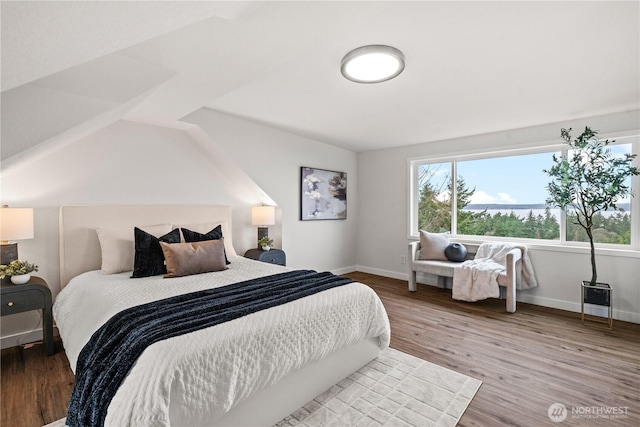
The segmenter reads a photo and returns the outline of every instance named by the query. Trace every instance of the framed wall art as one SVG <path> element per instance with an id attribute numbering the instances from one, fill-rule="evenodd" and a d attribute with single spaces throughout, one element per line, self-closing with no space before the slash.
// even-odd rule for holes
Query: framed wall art
<path id="1" fill-rule="evenodd" d="M 344 172 L 340 172 L 308 167 L 301 167 L 301 199 L 300 219 L 304 221 L 313 220 L 347 219 L 347 174 Z"/>

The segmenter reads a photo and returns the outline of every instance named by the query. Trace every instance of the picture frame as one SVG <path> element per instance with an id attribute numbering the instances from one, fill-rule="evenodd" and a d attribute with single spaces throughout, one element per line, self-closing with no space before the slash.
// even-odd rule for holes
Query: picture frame
<path id="1" fill-rule="evenodd" d="M 300 176 L 300 220 L 304 221 L 323 220 L 343 220 L 347 218 L 347 173 L 329 170 L 302 166 Z"/>

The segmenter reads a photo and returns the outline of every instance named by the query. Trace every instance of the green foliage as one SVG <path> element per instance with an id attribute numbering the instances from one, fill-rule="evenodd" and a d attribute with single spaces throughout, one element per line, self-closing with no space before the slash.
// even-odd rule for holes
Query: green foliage
<path id="1" fill-rule="evenodd" d="M 258 240 L 258 245 L 259 247 L 268 246 L 270 247 L 273 243 L 273 240 L 268 237 L 263 237 Z"/>
<path id="2" fill-rule="evenodd" d="M 6 265 L 0 265 L 0 279 L 3 279 L 9 276 L 14 276 L 26 274 L 33 272 L 38 272 L 39 267 L 36 265 L 27 261 L 15 260 Z"/>
<path id="3" fill-rule="evenodd" d="M 418 211 L 418 219 L 419 229 L 428 230 L 435 232 L 451 231 L 451 216 L 452 206 L 451 202 L 452 184 L 451 173 L 447 172 L 439 184 L 432 178 L 439 171 L 428 167 L 422 167 L 420 171 L 419 182 L 423 183 L 420 192 Z M 479 225 L 485 213 L 477 213 L 461 210 L 470 203 L 471 197 L 475 193 L 475 188 L 469 189 L 464 179 L 459 176 L 456 182 L 456 190 L 457 220 L 458 228 L 473 228 Z"/>
<path id="4" fill-rule="evenodd" d="M 451 176 L 450 172 L 446 174 L 444 179 L 439 184 L 434 178 L 440 169 L 430 166 L 420 168 L 420 172 L 419 180 L 422 184 L 420 191 L 418 210 L 418 224 L 420 229 L 429 230 L 436 232 L 445 231 L 449 231 L 451 226 L 451 202 L 450 197 L 442 196 L 447 187 L 451 185 Z"/>
<path id="5" fill-rule="evenodd" d="M 631 217 L 628 213 L 617 212 L 607 217 L 598 211 L 593 218 L 593 231 L 592 231 L 594 242 L 600 243 L 617 244 L 630 244 Z M 567 239 L 571 241 L 589 242 L 589 238 L 585 230 L 577 221 L 576 215 L 569 212 L 567 215 Z"/>
<path id="6" fill-rule="evenodd" d="M 553 157 L 554 166 L 544 171 L 552 179 L 547 187 L 549 195 L 546 203 L 566 211 L 570 207 L 573 211 L 570 223 L 582 227 L 590 243 L 592 272 L 591 285 L 597 282 L 597 272 L 595 259 L 594 232 L 596 213 L 610 209 L 617 209 L 617 203 L 628 195 L 632 195 L 628 181 L 629 177 L 640 174 L 638 168 L 632 165 L 635 155 L 614 156 L 608 147 L 610 140 L 603 141 L 597 137 L 598 132 L 586 127 L 583 133 L 573 140 L 571 136 L 571 128 L 561 130 L 561 136 L 570 149 L 567 158 Z M 568 233 L 574 233 L 577 241 L 581 235 L 575 228 Z"/>

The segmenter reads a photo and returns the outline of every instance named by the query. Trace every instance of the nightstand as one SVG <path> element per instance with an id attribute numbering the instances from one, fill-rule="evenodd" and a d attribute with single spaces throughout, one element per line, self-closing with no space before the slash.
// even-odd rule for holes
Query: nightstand
<path id="1" fill-rule="evenodd" d="M 2 283 L 0 290 L 0 315 L 2 316 L 34 310 L 38 309 L 42 309 L 43 339 L 46 353 L 49 355 L 54 355 L 53 332 L 52 299 L 51 292 L 45 280 L 39 277 L 33 276 L 26 284 L 20 285 L 9 284 Z"/>
<path id="2" fill-rule="evenodd" d="M 249 249 L 244 255 L 244 257 L 251 259 L 274 264 L 285 266 L 286 264 L 286 255 L 284 251 L 277 249 L 270 249 L 269 251 L 265 251 L 260 249 Z"/>

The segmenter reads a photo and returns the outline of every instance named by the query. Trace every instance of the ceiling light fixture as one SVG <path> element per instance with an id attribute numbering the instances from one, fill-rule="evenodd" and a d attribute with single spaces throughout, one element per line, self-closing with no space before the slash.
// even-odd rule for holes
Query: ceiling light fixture
<path id="1" fill-rule="evenodd" d="M 355 49 L 346 54 L 342 61 L 341 67 L 341 71 L 344 77 L 352 81 L 359 83 L 377 83 L 386 81 L 394 78 L 400 74 L 404 69 L 405 65 L 404 57 L 401 51 L 390 46 L 382 45 L 369 45 L 361 47 Z"/>

